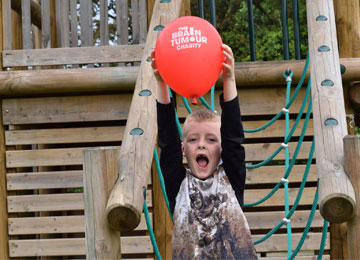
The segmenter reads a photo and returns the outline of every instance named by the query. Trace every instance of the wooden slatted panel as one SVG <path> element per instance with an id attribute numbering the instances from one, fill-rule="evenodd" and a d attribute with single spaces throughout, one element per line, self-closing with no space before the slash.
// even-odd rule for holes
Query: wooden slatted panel
<path id="1" fill-rule="evenodd" d="M 240 103 L 241 112 L 242 116 L 249 116 L 253 115 L 257 116 L 262 115 L 274 115 L 278 114 L 285 105 L 286 88 L 260 88 L 256 89 L 252 88 L 247 89 L 238 89 L 238 95 Z M 305 94 L 305 90 L 303 87 L 299 92 L 297 97 L 292 105 L 289 109 L 290 113 L 297 114 L 301 106 Z M 182 100 L 181 97 L 177 97 L 177 110 L 179 117 L 185 117 L 188 113 Z M 219 91 L 215 91 L 215 110 L 221 111 L 218 97 L 221 92 Z M 198 105 L 192 105 L 190 98 L 188 102 L 192 110 L 195 111 L 205 106 L 198 100 Z M 210 100 L 210 95 L 211 94 L 207 93 L 204 98 L 208 101 Z"/>
<path id="2" fill-rule="evenodd" d="M 76 238 L 72 239 L 68 238 L 69 239 L 52 239 L 30 240 L 9 240 L 10 254 L 11 257 L 34 256 L 45 256 L 84 255 L 86 251 L 85 248 L 85 238 Z M 135 237 L 121 237 L 121 248 L 122 254 L 133 254 L 141 252 L 144 253 L 152 253 L 153 249 L 151 244 L 150 237 L 146 236 L 139 236 Z"/>
<path id="3" fill-rule="evenodd" d="M 116 11 L 117 17 L 116 15 L 117 35 L 117 44 L 119 45 L 128 44 L 128 0 L 116 0 Z"/>
<path id="4" fill-rule="evenodd" d="M 6 151 L 6 167 L 10 168 L 19 167 L 51 166 L 72 165 L 82 165 L 82 152 L 84 148 L 66 148 L 52 149 L 30 150 L 22 150 Z M 269 157 L 280 145 L 278 142 L 274 144 L 245 144 L 246 157 L 248 161 L 262 161 Z M 311 144 L 310 142 L 304 142 L 300 151 L 296 159 L 307 159 L 310 150 Z M 285 154 L 282 150 L 273 160 L 285 160 Z M 291 156 L 296 147 L 296 143 L 289 143 L 289 149 Z M 258 150 L 262 150 L 261 154 Z"/>
<path id="5" fill-rule="evenodd" d="M 26 0 L 21 0 L 21 4 L 22 24 L 22 35 L 23 45 L 23 49 L 32 49 L 33 47 L 32 36 L 31 31 L 31 25 L 30 6 L 30 1 Z"/>
<path id="6" fill-rule="evenodd" d="M 36 49 L 30 50 L 21 50 L 3 51 L 3 60 L 4 66 L 9 67 L 24 66 L 47 65 L 81 64 L 92 63 L 128 62 L 140 61 L 144 50 L 144 44 L 139 45 L 130 45 L 108 46 L 85 47 L 71 48 Z"/>
<path id="7" fill-rule="evenodd" d="M 73 216 L 65 216 L 43 217 L 8 218 L 9 235 L 19 235 L 42 234 L 49 234 L 72 233 L 81 233 L 85 232 L 85 219 L 83 215 Z M 146 221 L 144 215 L 142 215 L 140 224 L 134 231 L 147 231 Z M 152 213 L 149 213 L 150 218 L 151 222 L 153 220 Z"/>
<path id="8" fill-rule="evenodd" d="M 3 100 L 3 106 L 2 110 L 3 114 L 3 124 L 7 125 L 26 124 L 53 123 L 81 122 L 90 121 L 125 120 L 127 119 L 128 114 L 131 101 L 131 94 L 124 94 L 122 95 L 104 95 L 63 97 L 33 98 L 7 99 Z"/>
<path id="9" fill-rule="evenodd" d="M 60 255 L 83 255 L 85 251 L 85 239 L 80 238 L 76 239 L 55 239 L 33 240 L 9 240 L 10 252 L 10 256 L 13 257 L 30 256 L 53 255 L 53 256 Z M 152 250 L 151 242 L 149 237 L 125 237 L 121 239 L 121 245 L 122 253 L 138 253 L 139 251 L 151 254 Z M 255 246 L 258 253 L 263 252 L 270 252 L 287 251 L 287 239 L 286 234 L 274 234 L 273 236 L 263 243 Z M 319 247 L 321 239 L 321 234 L 317 233 L 311 234 L 310 232 L 303 245 L 302 250 L 317 250 Z M 296 246 L 302 235 L 296 233 L 293 237 L 293 245 Z M 325 250 L 330 248 L 329 239 L 330 236 L 328 235 L 325 246 Z M 255 235 L 253 237 L 254 241 L 262 236 Z"/>
<path id="10" fill-rule="evenodd" d="M 34 195 L 8 196 L 8 213 L 23 212 L 51 211 L 79 210 L 84 210 L 84 201 L 82 193 L 65 193 L 63 194 L 56 194 Z M 151 190 L 147 190 L 146 194 L 148 206 L 152 208 L 152 194 Z"/>
<path id="11" fill-rule="evenodd" d="M 42 33 L 42 48 L 51 48 L 51 41 L 50 22 L 50 1 L 42 1 L 41 6 L 41 13 L 42 25 L 41 29 Z"/>
<path id="12" fill-rule="evenodd" d="M 146 7 L 147 1 L 145 1 L 139 0 L 139 4 L 138 2 L 139 8 L 139 43 L 141 44 L 146 42 L 147 32 L 147 9 Z"/>

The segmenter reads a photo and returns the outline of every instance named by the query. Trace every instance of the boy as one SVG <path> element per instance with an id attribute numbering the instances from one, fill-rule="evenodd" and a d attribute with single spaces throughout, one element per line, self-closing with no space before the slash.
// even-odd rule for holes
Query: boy
<path id="1" fill-rule="evenodd" d="M 222 112 L 221 118 L 210 110 L 201 110 L 189 115 L 186 119 L 183 128 L 183 142 L 181 142 L 176 126 L 173 101 L 170 99 L 167 87 L 156 69 L 156 62 L 154 58 L 152 63 L 157 81 L 157 100 L 159 145 L 161 149 L 160 162 L 164 177 L 167 195 L 174 218 L 174 228 L 172 242 L 173 259 L 257 259 L 255 249 L 251 239 L 249 228 L 242 210 L 246 170 L 245 169 L 245 152 L 243 146 L 244 136 L 237 94 L 234 71 L 234 60 L 231 48 L 224 44 L 223 51 L 225 58 L 223 65 L 223 93 L 220 97 Z M 186 157 L 189 169 L 183 167 L 182 155 Z"/>

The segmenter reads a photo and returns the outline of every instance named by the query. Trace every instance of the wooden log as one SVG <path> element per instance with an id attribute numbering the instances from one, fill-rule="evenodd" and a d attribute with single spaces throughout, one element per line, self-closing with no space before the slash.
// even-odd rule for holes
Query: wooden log
<path id="1" fill-rule="evenodd" d="M 360 144 L 360 136 L 354 135 L 352 136 L 345 136 L 344 141 L 344 166 L 347 173 L 354 187 L 356 198 L 357 204 L 355 209 L 355 213 L 352 219 L 348 222 L 347 237 L 348 245 L 349 259 L 360 259 L 360 207 L 359 203 L 360 199 Z"/>
<path id="2" fill-rule="evenodd" d="M 350 88 L 349 89 L 349 95 L 350 101 L 352 104 L 356 109 L 360 109 L 360 82 L 354 82 Z"/>
<path id="3" fill-rule="evenodd" d="M 355 203 L 355 195 L 353 187 L 343 168 L 343 138 L 347 133 L 344 101 L 337 44 L 333 1 L 320 0 L 316 1 L 307 0 L 307 8 L 308 30 L 311 72 L 312 78 L 311 86 L 312 90 L 313 114 L 317 171 L 318 176 L 320 180 L 319 189 L 319 197 L 320 211 L 323 217 L 328 221 L 341 223 L 350 219 L 354 213 Z"/>
<path id="4" fill-rule="evenodd" d="M 120 236 L 120 232 L 111 230 L 107 224 L 105 212 L 107 200 L 112 188 L 116 181 L 118 164 L 117 165 L 118 149 L 111 147 L 101 147 L 97 148 L 84 150 L 83 155 L 84 168 L 83 172 L 84 180 L 85 219 L 86 255 L 88 259 L 121 259 Z"/>
<path id="5" fill-rule="evenodd" d="M 41 8 L 40 4 L 33 0 L 30 0 L 31 14 L 31 23 L 38 27 L 39 28 L 41 28 L 42 23 L 41 16 Z M 21 0 L 11 0 L 11 6 L 13 10 L 19 14 L 21 14 Z"/>
<path id="6" fill-rule="evenodd" d="M 139 70 L 139 66 L 131 67 L 126 66 L 122 67 L 77 69 L 67 70 L 62 69 L 19 71 L 6 71 L 0 72 L 0 95 L 10 95 L 50 93 L 69 93 L 119 91 L 125 91 L 134 90 L 134 88 Z M 252 62 L 236 63 L 236 67 L 235 74 L 238 87 L 257 86 L 285 85 L 284 82 L 283 72 L 288 68 L 294 71 L 293 83 L 297 83 L 301 75 L 305 61 L 269 61 L 267 62 Z M 360 75 L 359 58 L 346 58 L 339 60 L 346 68 L 346 72 L 341 76 L 344 82 L 360 80 Z M 221 86 L 223 81 L 220 77 L 216 85 Z"/>
<path id="7" fill-rule="evenodd" d="M 180 8 L 182 1 L 172 1 L 169 3 L 160 3 L 160 1 L 156 1 L 146 42 L 144 54 L 136 84 L 123 139 L 122 145 L 119 156 L 119 177 L 109 198 L 107 208 L 107 213 L 109 225 L 114 229 L 119 231 L 132 230 L 139 224 L 144 201 L 142 190 L 147 185 L 150 174 L 157 131 L 156 130 L 156 101 L 155 88 L 156 80 L 150 63 L 147 59 L 155 45 L 159 32 L 155 27 L 159 25 L 164 26 L 179 16 Z M 150 95 L 141 95 L 142 90 L 150 91 Z"/>

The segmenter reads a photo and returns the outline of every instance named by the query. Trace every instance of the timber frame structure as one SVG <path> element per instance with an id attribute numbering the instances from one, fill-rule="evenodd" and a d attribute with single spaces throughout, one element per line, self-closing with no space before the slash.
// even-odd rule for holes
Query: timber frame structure
<path id="1" fill-rule="evenodd" d="M 149 60 L 150 53 L 160 32 L 158 28 L 180 16 L 190 15 L 190 0 L 163 1 L 157 0 L 114 0 L 116 7 L 116 44 L 109 47 L 108 0 L 99 0 L 100 25 L 96 28 L 100 41 L 94 41 L 91 0 L 0 0 L 0 18 L 2 26 L 0 32 L 0 98 L 1 110 L 0 139 L 0 259 L 155 259 L 143 212 L 144 197 L 142 188 L 146 186 L 146 200 L 162 259 L 171 258 L 171 241 L 172 225 L 155 171 L 153 155 L 157 135 L 154 78 Z M 305 228 L 319 178 L 319 205 L 304 244 L 296 259 L 314 259 L 319 252 L 323 227 L 323 218 L 330 221 L 323 259 L 360 259 L 360 247 L 357 242 L 360 234 L 360 181 L 357 175 L 360 170 L 360 139 L 352 135 L 352 126 L 345 115 L 359 114 L 360 108 L 360 25 L 358 0 L 307 0 L 310 66 L 306 79 L 311 75 L 313 112 L 298 159 L 307 160 L 313 136 L 316 141 L 316 153 L 298 210 L 291 220 L 294 249 Z M 250 129 L 259 127 L 284 108 L 285 93 L 283 72 L 289 68 L 294 72 L 293 84 L 299 83 L 305 60 L 291 61 L 245 62 L 236 63 L 236 78 L 244 127 Z M 281 188 L 273 197 L 260 206 L 244 209 L 254 240 L 262 237 L 284 217 L 284 195 Z M 278 120 L 266 132 L 246 134 L 246 159 L 248 163 L 263 161 L 282 143 L 284 120 Z M 280 163 L 247 171 L 245 202 L 253 202 L 263 197 L 282 177 L 285 166 Z M 286 227 L 256 247 L 260 259 L 286 259 L 287 244 Z M 290 206 L 294 203 L 306 165 L 300 163 L 294 166 L 290 181 Z M 305 95 L 305 89 L 301 89 L 289 113 L 293 122 Z M 184 120 L 187 113 L 180 97 L 175 96 L 180 121 Z M 295 130 L 295 141 L 289 142 L 289 150 L 293 155 L 301 130 Z M 279 162 L 284 161 L 284 155 L 280 154 L 273 159 Z M 220 93 L 221 77 L 216 84 L 216 94 Z M 202 105 L 192 106 L 193 110 L 200 109 Z M 340 65 L 345 69 L 341 75 Z M 221 110 L 216 102 L 216 110 Z"/>

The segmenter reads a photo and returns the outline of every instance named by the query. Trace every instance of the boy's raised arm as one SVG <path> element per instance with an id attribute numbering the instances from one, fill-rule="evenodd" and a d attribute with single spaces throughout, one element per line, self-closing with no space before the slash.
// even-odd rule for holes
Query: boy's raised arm
<path id="1" fill-rule="evenodd" d="M 232 50 L 231 49 L 228 45 L 224 44 L 222 45 L 223 49 L 223 53 L 225 57 L 225 59 L 223 63 L 223 70 L 222 74 L 223 78 L 223 86 L 224 100 L 225 102 L 233 100 L 237 95 L 237 91 L 235 77 L 235 64 Z"/>

